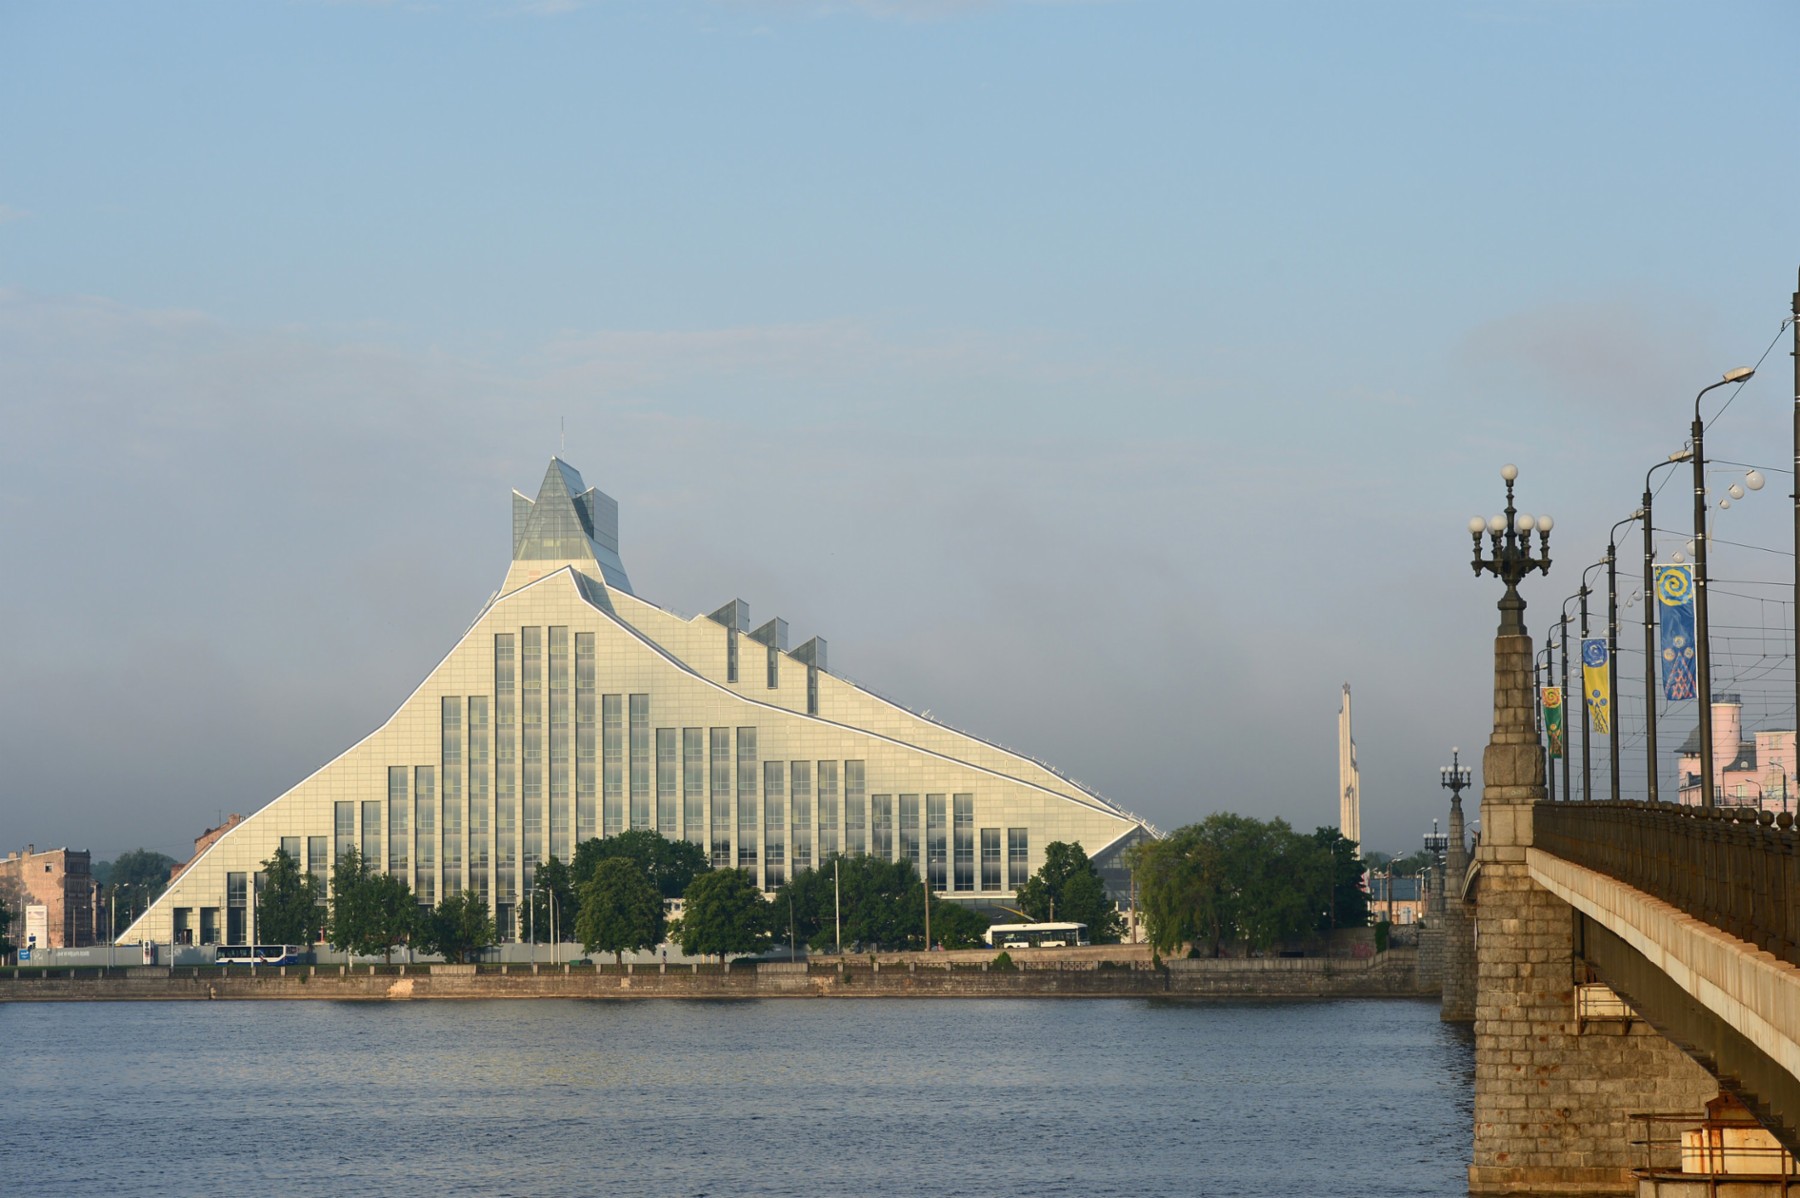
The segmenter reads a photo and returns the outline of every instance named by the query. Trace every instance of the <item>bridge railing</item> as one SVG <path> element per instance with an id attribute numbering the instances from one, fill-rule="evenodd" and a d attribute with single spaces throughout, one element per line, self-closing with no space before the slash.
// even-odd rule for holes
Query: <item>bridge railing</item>
<path id="1" fill-rule="evenodd" d="M 1696 807 L 1636 801 L 1539 803 L 1534 810 L 1534 843 L 1543 850 L 1621 881 L 1792 964 L 1800 965 L 1800 837 L 1789 814 L 1777 815 L 1751 807 Z"/>

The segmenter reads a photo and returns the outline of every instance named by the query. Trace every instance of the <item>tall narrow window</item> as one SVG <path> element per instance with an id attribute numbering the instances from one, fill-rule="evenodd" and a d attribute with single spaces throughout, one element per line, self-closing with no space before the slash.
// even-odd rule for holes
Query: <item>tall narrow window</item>
<path id="1" fill-rule="evenodd" d="M 890 861 L 894 859 L 894 816 L 892 795 L 878 794 L 871 797 L 872 817 L 872 835 L 871 854 L 879 859 Z"/>
<path id="2" fill-rule="evenodd" d="M 247 914 L 249 905 L 248 890 L 248 874 L 244 872 L 227 872 L 227 921 L 226 942 L 233 945 L 247 944 L 249 936 Z"/>
<path id="3" fill-rule="evenodd" d="M 380 871 L 383 860 L 382 846 L 383 812 L 384 804 L 379 800 L 362 801 L 361 808 L 361 850 L 365 867 L 371 871 Z"/>
<path id="4" fill-rule="evenodd" d="M 711 861 L 714 868 L 730 868 L 732 864 L 731 851 L 731 795 L 732 773 L 730 728 L 709 728 Z"/>
<path id="5" fill-rule="evenodd" d="M 1031 875 L 1029 867 L 1029 836 L 1028 829 L 1021 827 L 1008 828 L 1008 886 L 1015 891 L 1029 881 Z"/>
<path id="6" fill-rule="evenodd" d="M 1001 887 L 1001 851 L 1000 828 L 982 828 L 980 832 L 981 846 L 981 872 L 980 887 L 982 891 L 999 891 Z"/>
<path id="7" fill-rule="evenodd" d="M 463 701 L 461 696 L 442 696 L 441 701 L 441 732 L 440 777 L 442 812 L 440 823 L 441 833 L 441 865 L 443 890 L 446 895 L 463 890 L 462 874 L 464 841 Z"/>
<path id="8" fill-rule="evenodd" d="M 683 837 L 703 847 L 707 845 L 706 826 L 706 791 L 705 734 L 702 728 L 682 728 Z"/>
<path id="9" fill-rule="evenodd" d="M 926 798 L 926 867 L 929 885 L 934 892 L 948 889 L 947 868 L 947 821 L 946 796 L 942 794 L 928 794 Z"/>
<path id="10" fill-rule="evenodd" d="M 846 852 L 853 855 L 866 853 L 868 849 L 867 840 L 867 807 L 865 762 L 856 760 L 846 760 L 844 764 L 844 791 Z"/>
<path id="11" fill-rule="evenodd" d="M 812 764 L 808 761 L 790 762 L 790 789 L 792 869 L 796 873 L 812 868 L 813 818 Z"/>
<path id="12" fill-rule="evenodd" d="M 516 893 L 518 858 L 518 824 L 517 701 L 515 687 L 515 636 L 509 632 L 495 636 L 494 788 L 495 884 L 496 904 L 510 903 Z"/>
<path id="13" fill-rule="evenodd" d="M 336 801 L 334 805 L 334 835 L 337 847 L 335 856 L 341 856 L 350 849 L 356 846 L 356 804 L 350 801 Z"/>
<path id="14" fill-rule="evenodd" d="M 547 854 L 567 863 L 572 858 L 572 841 L 571 694 L 569 629 L 565 626 L 550 626 L 548 632 L 549 836 Z"/>
<path id="15" fill-rule="evenodd" d="M 764 763 L 763 795 L 764 821 L 764 889 L 772 889 L 785 883 L 786 843 L 785 767 L 782 761 L 769 761 Z"/>
<path id="16" fill-rule="evenodd" d="M 468 766 L 469 788 L 468 804 L 469 884 L 485 904 L 489 902 L 491 818 L 489 698 L 485 695 L 468 697 Z"/>
<path id="17" fill-rule="evenodd" d="M 899 796 L 899 825 L 900 859 L 911 862 L 920 876 L 924 877 L 924 868 L 921 860 L 920 813 L 919 795 L 904 795 Z"/>
<path id="18" fill-rule="evenodd" d="M 646 694 L 630 694 L 628 699 L 630 826 L 633 830 L 647 830 L 653 826 L 651 799 L 652 791 L 652 748 L 650 714 L 650 696 Z"/>
<path id="19" fill-rule="evenodd" d="M 576 841 L 580 843 L 596 837 L 599 831 L 597 804 L 598 782 L 595 633 L 578 631 L 575 635 L 575 779 Z"/>
<path id="20" fill-rule="evenodd" d="M 544 760 L 542 630 L 538 627 L 521 628 L 520 644 L 521 816 L 522 853 L 521 888 L 528 889 L 532 886 L 536 866 L 544 856 Z"/>
<path id="21" fill-rule="evenodd" d="M 603 820 L 604 836 L 616 836 L 625 829 L 625 761 L 623 695 L 605 693 L 602 697 L 602 752 Z"/>
<path id="22" fill-rule="evenodd" d="M 776 689 L 779 685 L 779 660 L 780 652 L 773 644 L 766 647 L 766 684 L 768 689 Z"/>
<path id="23" fill-rule="evenodd" d="M 735 684 L 738 680 L 739 667 L 738 652 L 738 635 L 736 627 L 728 626 L 726 630 L 727 634 L 727 681 Z"/>
<path id="24" fill-rule="evenodd" d="M 756 876 L 758 860 L 758 769 L 757 728 L 741 727 L 736 730 L 737 787 L 737 816 L 736 827 L 737 867 L 749 871 L 752 877 Z"/>
<path id="25" fill-rule="evenodd" d="M 389 840 L 388 873 L 410 883 L 409 864 L 409 770 L 402 765 L 388 768 L 388 834 Z"/>
<path id="26" fill-rule="evenodd" d="M 436 768 L 431 766 L 419 766 L 415 771 L 416 847 L 414 892 L 417 899 L 425 905 L 435 905 L 437 872 L 437 814 L 438 804 L 435 781 Z"/>
<path id="27" fill-rule="evenodd" d="M 678 837 L 679 777 L 678 728 L 656 728 L 656 827 L 658 832 L 666 838 Z"/>
<path id="28" fill-rule="evenodd" d="M 307 869 L 314 879 L 318 901 L 322 905 L 326 900 L 330 871 L 330 859 L 329 838 L 322 836 L 309 836 L 307 840 Z"/>
<path id="29" fill-rule="evenodd" d="M 839 852 L 839 765 L 837 761 L 818 761 L 817 767 L 818 849 L 821 860 Z"/>
<path id="30" fill-rule="evenodd" d="M 959 892 L 973 891 L 975 887 L 975 856 L 974 795 L 964 793 L 953 797 L 954 864 L 953 881 L 954 889 Z"/>

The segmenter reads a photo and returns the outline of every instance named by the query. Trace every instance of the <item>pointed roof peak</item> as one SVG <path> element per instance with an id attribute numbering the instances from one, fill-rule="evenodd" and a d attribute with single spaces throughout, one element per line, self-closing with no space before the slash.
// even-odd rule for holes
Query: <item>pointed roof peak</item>
<path id="1" fill-rule="evenodd" d="M 603 583 L 631 594 L 630 583 L 618 555 L 617 504 L 611 497 L 585 483 L 578 470 L 558 457 L 552 457 L 535 500 L 514 491 L 513 562 L 567 562 L 594 568 Z"/>

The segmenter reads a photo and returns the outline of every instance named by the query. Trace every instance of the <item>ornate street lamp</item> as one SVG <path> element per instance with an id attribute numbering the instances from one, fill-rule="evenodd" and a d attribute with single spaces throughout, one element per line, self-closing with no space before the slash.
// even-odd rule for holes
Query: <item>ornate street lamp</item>
<path id="1" fill-rule="evenodd" d="M 1534 571 L 1549 572 L 1548 542 L 1553 520 L 1548 515 L 1536 520 L 1530 513 L 1517 513 L 1514 503 L 1514 484 L 1518 474 L 1517 467 L 1509 463 L 1502 467 L 1501 475 L 1506 485 L 1506 506 L 1503 514 L 1484 519 L 1473 517 L 1467 527 L 1472 536 L 1474 552 L 1472 567 L 1477 577 L 1484 571 L 1492 573 L 1506 584 L 1506 591 L 1497 605 L 1502 616 L 1497 636 L 1528 636 L 1522 617 L 1526 604 L 1517 591 L 1517 584 Z M 1539 549 L 1534 557 L 1530 544 L 1530 534 L 1535 529 L 1540 535 Z M 1490 557 L 1482 557 L 1482 535 L 1485 530 L 1490 538 Z"/>
<path id="2" fill-rule="evenodd" d="M 1695 590 L 1698 717 L 1701 778 L 1700 797 L 1702 807 L 1713 807 L 1713 740 L 1707 583 L 1707 542 L 1704 467 L 1704 424 L 1700 415 L 1700 403 L 1706 393 L 1721 386 L 1746 381 L 1755 374 L 1754 368 L 1736 368 L 1725 373 L 1721 380 L 1702 389 L 1696 395 L 1691 433 L 1694 494 Z"/>

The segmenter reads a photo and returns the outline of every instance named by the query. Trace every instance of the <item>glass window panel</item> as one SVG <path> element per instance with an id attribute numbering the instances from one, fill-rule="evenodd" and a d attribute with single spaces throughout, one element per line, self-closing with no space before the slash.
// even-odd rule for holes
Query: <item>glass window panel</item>
<path id="1" fill-rule="evenodd" d="M 653 827 L 652 796 L 652 748 L 650 714 L 650 696 L 646 694 L 631 694 L 628 700 L 629 728 L 629 767 L 630 825 L 633 830 L 646 830 Z"/>

